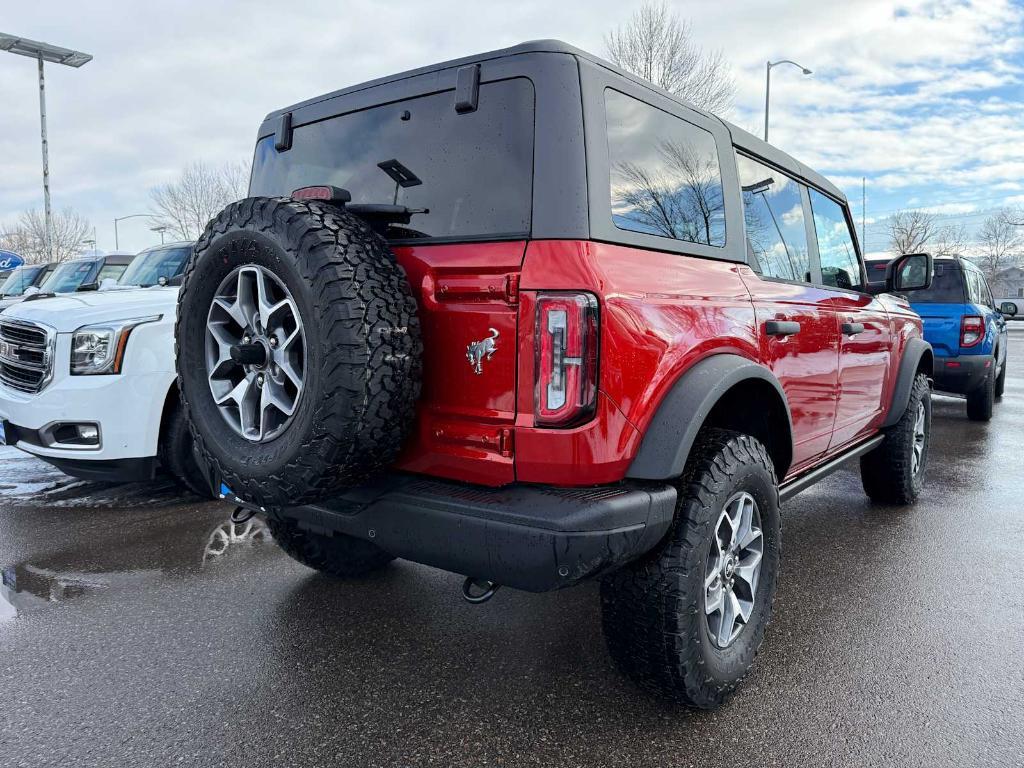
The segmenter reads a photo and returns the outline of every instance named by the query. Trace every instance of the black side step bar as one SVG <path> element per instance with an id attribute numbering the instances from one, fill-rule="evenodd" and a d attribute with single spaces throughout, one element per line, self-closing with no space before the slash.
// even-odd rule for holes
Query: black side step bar
<path id="1" fill-rule="evenodd" d="M 859 457 L 869 452 L 879 445 L 885 438 L 885 434 L 879 434 L 851 448 L 824 464 L 792 479 L 782 484 L 780 488 L 780 500 L 784 502 L 790 499 L 802 491 L 815 484 L 842 466 L 846 462 Z"/>

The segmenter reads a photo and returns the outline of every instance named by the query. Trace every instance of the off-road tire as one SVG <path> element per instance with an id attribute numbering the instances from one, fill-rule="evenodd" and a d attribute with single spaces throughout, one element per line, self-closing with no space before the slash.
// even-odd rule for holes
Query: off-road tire
<path id="1" fill-rule="evenodd" d="M 347 578 L 356 577 L 384 568 L 394 557 L 372 543 L 346 535 L 331 536 L 304 531 L 292 523 L 271 518 L 266 521 L 274 539 L 284 552 L 297 561 L 308 567 L 335 578 Z"/>
<path id="2" fill-rule="evenodd" d="M 212 498 L 212 491 L 195 455 L 193 438 L 190 432 L 187 420 L 180 405 L 175 404 L 165 416 L 165 422 L 162 426 L 162 431 L 159 450 L 159 460 L 164 469 L 180 484 L 195 494 L 207 498 Z"/>
<path id="3" fill-rule="evenodd" d="M 930 385 L 926 374 L 918 373 L 915 377 L 906 409 L 898 422 L 886 431 L 883 443 L 860 458 L 860 469 L 863 488 L 869 498 L 878 503 L 894 505 L 907 505 L 915 503 L 921 491 L 926 470 L 930 443 L 932 410 Z M 913 455 L 918 407 L 922 402 L 925 408 L 925 438 L 922 458 L 917 472 L 913 472 Z"/>
<path id="4" fill-rule="evenodd" d="M 985 422 L 989 421 L 993 415 L 994 403 L 996 396 L 996 387 L 995 366 L 994 361 L 982 383 L 972 391 L 967 393 L 966 400 L 967 415 L 970 420 Z"/>
<path id="5" fill-rule="evenodd" d="M 326 203 L 285 198 L 249 198 L 229 205 L 208 224 L 183 275 L 176 329 L 177 366 L 181 396 L 199 456 L 236 495 L 268 508 L 315 502 L 343 488 L 358 485 L 394 461 L 413 422 L 421 378 L 421 342 L 415 302 L 404 272 L 383 239 L 359 218 Z M 213 400 L 205 365 L 205 337 L 208 312 L 218 286 L 233 269 L 252 263 L 272 272 L 291 292 L 303 324 L 305 337 L 305 389 L 287 426 L 273 439 L 263 442 L 248 441 L 229 425 Z"/>
<path id="6" fill-rule="evenodd" d="M 719 706 L 743 679 L 761 645 L 771 615 L 781 555 L 781 528 L 778 489 L 773 465 L 763 444 L 751 436 L 720 429 L 707 429 L 698 438 L 679 483 L 679 497 L 674 525 L 660 546 L 640 560 L 603 577 L 601 585 L 603 631 L 611 657 L 619 668 L 647 691 L 689 707 L 711 709 Z M 730 645 L 721 649 L 711 641 L 705 611 L 705 569 L 717 519 L 728 499 L 741 490 L 751 493 L 759 506 L 765 545 L 754 610 L 748 623 Z"/>
<path id="7" fill-rule="evenodd" d="M 1005 391 L 1005 384 L 1007 373 L 1007 368 L 1008 358 L 1003 364 L 996 379 L 994 393 L 995 398 L 1001 398 Z"/>

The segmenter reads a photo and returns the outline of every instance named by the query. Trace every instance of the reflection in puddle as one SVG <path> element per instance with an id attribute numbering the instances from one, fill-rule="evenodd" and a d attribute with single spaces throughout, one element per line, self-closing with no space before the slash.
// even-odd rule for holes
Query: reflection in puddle
<path id="1" fill-rule="evenodd" d="M 208 558 L 224 555 L 230 547 L 247 546 L 264 542 L 271 538 L 270 531 L 264 522 L 256 518 L 252 518 L 244 523 L 235 523 L 230 521 L 220 524 L 210 535 L 203 554 L 203 563 L 205 564 Z"/>
<path id="2" fill-rule="evenodd" d="M 124 569 L 124 550 L 108 552 L 107 570 L 103 569 L 103 561 L 97 562 L 97 569 L 86 572 L 70 567 L 58 567 L 48 562 L 24 562 L 3 568 L 0 581 L 0 621 L 8 620 L 54 603 L 59 603 L 103 590 L 122 588 L 147 588 L 168 573 L 188 573 L 198 571 L 214 560 L 222 558 L 230 551 L 250 550 L 272 539 L 270 531 L 264 522 L 255 518 L 240 524 L 225 520 L 210 530 L 185 551 L 193 553 L 182 560 L 181 550 L 175 547 L 163 547 L 155 562 L 146 562 L 149 567 Z M 90 563 L 103 554 L 95 550 L 89 552 Z"/>

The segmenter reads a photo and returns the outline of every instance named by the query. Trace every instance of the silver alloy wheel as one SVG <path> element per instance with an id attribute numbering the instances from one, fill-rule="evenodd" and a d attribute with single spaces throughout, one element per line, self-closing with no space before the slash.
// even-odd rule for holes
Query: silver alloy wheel
<path id="1" fill-rule="evenodd" d="M 206 330 L 206 370 L 211 393 L 223 417 L 236 433 L 253 442 L 266 442 L 278 436 L 288 424 L 296 411 L 304 388 L 306 354 L 304 330 L 298 308 L 285 285 L 271 272 L 258 265 L 245 265 L 235 269 L 222 281 L 215 294 L 208 314 Z M 243 357 L 238 350 L 248 351 L 251 357 Z"/>
<path id="2" fill-rule="evenodd" d="M 741 492 L 732 496 L 725 505 L 715 526 L 713 539 L 706 566 L 704 606 L 710 636 L 718 647 L 725 648 L 734 641 L 749 620 L 755 605 L 764 544 L 759 511 L 756 501 L 749 493 Z"/>
<path id="3" fill-rule="evenodd" d="M 915 422 L 912 461 L 912 475 L 916 476 L 920 469 L 923 459 L 926 440 L 926 417 L 927 419 L 926 407 L 923 401 L 919 403 Z"/>

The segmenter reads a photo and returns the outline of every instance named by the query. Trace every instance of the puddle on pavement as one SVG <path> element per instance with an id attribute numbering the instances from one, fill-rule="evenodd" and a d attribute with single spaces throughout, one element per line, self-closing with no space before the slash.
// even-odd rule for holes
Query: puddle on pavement
<path id="1" fill-rule="evenodd" d="M 150 530 L 144 529 L 130 541 L 91 541 L 83 535 L 78 546 L 0 568 L 0 622 L 58 604 L 108 590 L 144 588 L 169 574 L 191 573 L 267 542 L 271 537 L 267 526 L 256 518 L 240 524 L 229 521 L 226 510 L 222 521 L 212 526 L 201 524 L 209 519 L 206 510 L 192 508 L 193 512 L 183 513 L 180 530 L 165 533 L 161 528 L 167 520 L 154 518 Z M 9 446 L 0 446 L 0 506 L 14 508 L 86 508 L 97 511 L 123 510 L 127 521 L 141 509 L 150 510 L 201 500 L 169 480 L 122 484 L 82 481 L 65 475 L 50 465 Z M 90 522 L 79 516 L 74 524 L 90 526 Z M 132 525 L 147 525 L 134 519 Z M 197 534 L 195 522 L 203 525 Z"/>
<path id="2" fill-rule="evenodd" d="M 109 483 L 80 480 L 64 474 L 54 467 L 12 446 L 0 446 L 0 503 L 6 506 L 89 507 L 104 507 L 145 504 L 149 506 L 179 503 L 183 495 L 191 495 L 169 479 L 160 479 L 147 483 Z"/>
<path id="3" fill-rule="evenodd" d="M 3 567 L 0 577 L 0 622 L 45 609 L 55 604 L 79 599 L 101 591 L 146 588 L 168 575 L 191 573 L 249 552 L 271 541 L 271 534 L 266 524 L 256 518 L 238 524 L 225 517 L 224 522 L 205 528 L 200 536 L 193 537 L 182 534 L 175 546 L 166 548 L 164 558 L 166 562 L 148 563 L 154 567 L 105 570 L 100 554 L 94 570 L 80 571 L 70 567 L 60 567 L 48 562 L 46 557 Z M 117 561 L 123 553 L 110 556 Z"/>

